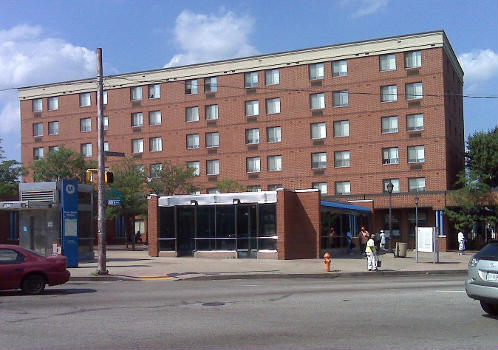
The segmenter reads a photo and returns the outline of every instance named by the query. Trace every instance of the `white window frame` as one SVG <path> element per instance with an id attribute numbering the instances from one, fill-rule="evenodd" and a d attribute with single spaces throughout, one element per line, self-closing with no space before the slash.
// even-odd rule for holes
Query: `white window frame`
<path id="1" fill-rule="evenodd" d="M 188 95 L 193 95 L 198 94 L 198 80 L 196 79 L 192 79 L 190 80 L 186 80 L 185 83 L 185 94 Z"/>
<path id="2" fill-rule="evenodd" d="M 38 148 L 33 148 L 33 160 L 39 160 L 44 159 L 44 148 L 42 147 L 36 147 Z"/>
<path id="3" fill-rule="evenodd" d="M 211 176 L 220 174 L 220 161 L 218 160 L 207 160 L 206 163 L 206 175 L 211 175 Z"/>
<path id="4" fill-rule="evenodd" d="M 104 131 L 109 129 L 109 118 L 108 116 L 104 116 L 103 119 L 103 129 Z"/>
<path id="5" fill-rule="evenodd" d="M 260 133 L 259 128 L 254 128 L 252 129 L 246 129 L 246 144 L 248 145 L 255 144 L 259 144 L 260 142 Z"/>
<path id="6" fill-rule="evenodd" d="M 156 178 L 160 177 L 160 174 L 163 168 L 163 164 L 161 163 L 152 163 L 154 164 L 150 164 L 149 169 L 150 177 L 152 178 Z"/>
<path id="7" fill-rule="evenodd" d="M 257 185 L 253 185 L 251 186 L 247 186 L 247 192 L 261 192 L 261 186 Z"/>
<path id="8" fill-rule="evenodd" d="M 316 182 L 312 183 L 312 189 L 318 189 L 320 192 L 320 194 L 327 195 L 328 193 L 328 184 L 325 182 Z"/>
<path id="9" fill-rule="evenodd" d="M 268 127 L 267 130 L 267 142 L 270 143 L 278 143 L 282 141 L 281 128 L 280 126 L 275 126 L 273 127 Z"/>
<path id="10" fill-rule="evenodd" d="M 398 116 L 386 116 L 381 118 L 381 133 L 384 134 L 395 133 L 399 132 L 399 125 Z"/>
<path id="11" fill-rule="evenodd" d="M 253 100 L 249 101 L 245 101 L 245 110 L 246 116 L 255 116 L 259 115 L 259 101 L 257 100 Z"/>
<path id="12" fill-rule="evenodd" d="M 411 192 L 425 192 L 426 190 L 426 178 L 424 177 L 419 177 L 417 178 L 409 178 L 408 181 L 408 191 Z"/>
<path id="13" fill-rule="evenodd" d="M 43 110 L 43 100 L 42 98 L 32 99 L 32 108 L 33 112 L 42 112 Z"/>
<path id="14" fill-rule="evenodd" d="M 48 135 L 58 135 L 59 133 L 59 121 L 50 121 L 52 122 L 48 122 Z M 55 128 L 53 127 L 56 126 Z"/>
<path id="15" fill-rule="evenodd" d="M 187 163 L 187 167 L 193 169 L 194 169 L 193 173 L 193 176 L 200 176 L 200 161 L 188 161 Z"/>
<path id="16" fill-rule="evenodd" d="M 108 104 L 108 91 L 103 91 L 103 104 L 106 105 Z"/>
<path id="17" fill-rule="evenodd" d="M 350 135 L 350 125 L 349 120 L 344 120 L 340 121 L 335 121 L 334 124 L 334 137 L 349 137 Z"/>
<path id="18" fill-rule="evenodd" d="M 186 141 L 187 143 L 186 148 L 189 149 L 196 149 L 200 148 L 200 135 L 198 134 L 187 134 Z"/>
<path id="19" fill-rule="evenodd" d="M 333 61 L 332 63 L 332 67 L 333 77 L 338 77 L 347 76 L 348 74 L 348 64 L 347 60 L 341 60 L 337 61 Z"/>
<path id="20" fill-rule="evenodd" d="M 326 123 L 324 122 L 319 122 L 317 123 L 313 123 L 310 125 L 311 139 L 316 140 L 321 139 L 325 139 L 327 136 L 326 127 Z"/>
<path id="21" fill-rule="evenodd" d="M 199 108 L 198 106 L 194 106 L 192 107 L 187 107 L 186 110 L 186 121 L 189 122 L 198 122 L 199 120 Z"/>
<path id="22" fill-rule="evenodd" d="M 351 158 L 350 151 L 335 151 L 334 154 L 334 166 L 335 168 L 339 168 L 350 167 L 351 165 Z"/>
<path id="23" fill-rule="evenodd" d="M 58 110 L 58 97 L 56 96 L 54 97 L 49 97 L 48 100 L 48 110 L 51 111 Z"/>
<path id="24" fill-rule="evenodd" d="M 258 72 L 246 72 L 244 76 L 244 87 L 247 88 L 253 88 L 258 87 L 259 83 L 258 78 Z"/>
<path id="25" fill-rule="evenodd" d="M 136 87 L 131 87 L 130 90 L 130 100 L 133 101 L 141 101 L 143 98 L 142 90 L 142 86 L 138 86 Z"/>
<path id="26" fill-rule="evenodd" d="M 382 149 L 382 164 L 385 165 L 389 165 L 398 164 L 400 163 L 399 154 L 399 148 L 397 147 L 388 147 Z"/>
<path id="27" fill-rule="evenodd" d="M 206 105 L 205 108 L 205 116 L 206 120 L 217 120 L 219 117 L 219 109 L 218 104 L 214 104 L 212 105 Z"/>
<path id="28" fill-rule="evenodd" d="M 397 100 L 398 94 L 397 89 L 397 85 L 388 85 L 384 86 L 381 86 L 380 91 L 380 98 L 382 103 L 396 102 Z"/>
<path id="29" fill-rule="evenodd" d="M 310 94 L 310 109 L 315 110 L 323 109 L 326 107 L 325 98 L 325 94 L 323 93 L 317 93 L 315 94 Z"/>
<path id="30" fill-rule="evenodd" d="M 109 151 L 110 149 L 109 143 L 108 141 L 104 141 L 103 148 L 104 152 Z"/>
<path id="31" fill-rule="evenodd" d="M 421 51 L 412 51 L 410 52 L 406 52 L 405 55 L 405 68 L 408 69 L 417 68 L 421 67 L 422 63 Z"/>
<path id="32" fill-rule="evenodd" d="M 320 80 L 324 79 L 325 73 L 325 68 L 324 63 L 317 63 L 313 64 L 310 64 L 309 67 L 309 76 L 310 80 Z"/>
<path id="33" fill-rule="evenodd" d="M 420 113 L 418 114 L 410 114 L 406 116 L 407 127 L 407 131 L 420 131 L 424 130 L 424 114 Z"/>
<path id="34" fill-rule="evenodd" d="M 148 86 L 148 95 L 149 99 L 158 99 L 161 97 L 161 93 L 160 91 L 161 85 L 159 84 L 152 84 Z"/>
<path id="35" fill-rule="evenodd" d="M 383 191 L 386 193 L 388 193 L 388 189 L 387 187 L 390 181 L 393 185 L 393 189 L 392 193 L 400 193 L 400 180 L 397 178 L 393 178 L 391 179 L 384 179 L 383 182 Z"/>
<path id="36" fill-rule="evenodd" d="M 80 132 L 84 133 L 91 132 L 92 130 L 92 118 L 90 117 L 86 118 L 84 118 L 80 119 Z"/>
<path id="37" fill-rule="evenodd" d="M 348 90 L 343 90 L 341 91 L 337 91 L 333 92 L 333 106 L 336 107 L 344 107 L 349 106 L 349 95 Z"/>
<path id="38" fill-rule="evenodd" d="M 143 153 L 144 151 L 144 142 L 143 138 L 139 139 L 132 139 L 132 153 L 137 154 Z"/>
<path id="39" fill-rule="evenodd" d="M 415 146 L 409 146 L 407 147 L 408 157 L 408 163 L 421 163 L 425 162 L 425 146 L 423 145 L 417 145 Z"/>
<path id="40" fill-rule="evenodd" d="M 280 83 L 279 78 L 279 69 L 273 69 L 269 70 L 266 70 L 265 73 L 265 82 L 266 86 L 277 85 L 281 84 Z"/>
<path id="41" fill-rule="evenodd" d="M 143 113 L 141 112 L 135 112 L 131 114 L 131 126 L 134 127 L 142 127 L 143 125 Z"/>
<path id="42" fill-rule="evenodd" d="M 60 147 L 56 145 L 52 146 L 49 146 L 49 152 L 54 152 L 59 151 Z"/>
<path id="43" fill-rule="evenodd" d="M 157 126 L 162 124 L 162 114 L 160 110 L 156 111 L 150 111 L 149 114 L 149 125 L 152 126 Z"/>
<path id="44" fill-rule="evenodd" d="M 39 137 L 43 136 L 43 123 L 41 122 L 39 123 L 34 123 L 32 128 L 33 132 L 33 137 Z"/>
<path id="45" fill-rule="evenodd" d="M 246 160 L 246 172 L 249 173 L 259 173 L 261 170 L 261 158 L 259 157 L 247 157 Z"/>
<path id="46" fill-rule="evenodd" d="M 282 171 L 282 155 L 272 155 L 267 157 L 267 163 L 268 171 L 271 172 L 275 172 Z"/>
<path id="47" fill-rule="evenodd" d="M 270 115 L 271 114 L 279 114 L 281 110 L 280 99 L 281 98 L 272 98 L 270 99 L 266 99 L 266 114 Z"/>
<path id="48" fill-rule="evenodd" d="M 282 189 L 284 188 L 282 184 L 272 184 L 268 185 L 268 191 L 276 191 L 278 189 Z"/>
<path id="49" fill-rule="evenodd" d="M 83 143 L 85 144 L 81 144 L 80 148 L 82 156 L 85 157 L 92 157 L 93 153 L 93 150 L 92 143 Z"/>
<path id="50" fill-rule="evenodd" d="M 325 152 L 316 152 L 311 154 L 311 165 L 312 169 L 326 169 L 327 167 L 327 153 Z"/>
<path id="51" fill-rule="evenodd" d="M 149 138 L 149 151 L 152 152 L 160 152 L 163 150 L 162 141 L 162 137 L 151 137 L 153 138 Z"/>
<path id="52" fill-rule="evenodd" d="M 423 97 L 423 86 L 422 82 L 415 82 L 413 83 L 408 83 L 405 85 L 405 89 L 406 99 L 409 100 L 413 100 L 422 99 Z"/>
<path id="53" fill-rule="evenodd" d="M 350 195 L 351 193 L 351 185 L 350 181 L 339 181 L 335 182 L 335 187 L 336 195 Z"/>
<path id="54" fill-rule="evenodd" d="M 220 141 L 219 132 L 209 132 L 211 133 L 206 133 L 205 136 L 206 148 L 215 148 L 219 147 Z"/>
<path id="55" fill-rule="evenodd" d="M 204 79 L 204 92 L 207 93 L 212 93 L 217 92 L 217 88 L 218 86 L 217 81 L 217 77 L 209 77 Z"/>
<path id="56" fill-rule="evenodd" d="M 379 68 L 381 72 L 386 71 L 392 71 L 396 70 L 396 55 L 394 54 L 387 54 L 383 55 L 379 55 Z"/>
<path id="57" fill-rule="evenodd" d="M 79 96 L 80 103 L 80 107 L 87 107 L 91 106 L 91 93 L 89 92 L 85 92 L 87 93 L 80 93 Z"/>

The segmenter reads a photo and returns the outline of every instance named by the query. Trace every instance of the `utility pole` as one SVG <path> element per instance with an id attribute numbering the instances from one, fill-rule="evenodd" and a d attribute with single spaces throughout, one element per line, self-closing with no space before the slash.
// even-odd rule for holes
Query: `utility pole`
<path id="1" fill-rule="evenodd" d="M 98 224 L 97 228 L 98 232 L 98 268 L 97 273 L 100 275 L 107 275 L 108 271 L 106 267 L 106 242 L 105 219 L 105 180 L 104 147 L 103 109 L 103 77 L 102 54 L 102 48 L 97 48 L 97 86 L 98 130 Z"/>

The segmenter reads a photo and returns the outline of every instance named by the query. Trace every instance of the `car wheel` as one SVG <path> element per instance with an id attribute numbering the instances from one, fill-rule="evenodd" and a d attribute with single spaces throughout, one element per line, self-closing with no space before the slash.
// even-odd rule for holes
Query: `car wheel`
<path id="1" fill-rule="evenodd" d="M 23 280 L 22 285 L 22 289 L 24 293 L 31 295 L 39 294 L 43 292 L 45 288 L 45 277 L 39 274 L 32 274 L 30 275 L 29 275 Z"/>
<path id="2" fill-rule="evenodd" d="M 480 302 L 481 306 L 483 310 L 487 313 L 491 315 L 496 316 L 498 315 L 498 305 L 493 305 L 495 304 L 488 303 L 481 301 Z"/>

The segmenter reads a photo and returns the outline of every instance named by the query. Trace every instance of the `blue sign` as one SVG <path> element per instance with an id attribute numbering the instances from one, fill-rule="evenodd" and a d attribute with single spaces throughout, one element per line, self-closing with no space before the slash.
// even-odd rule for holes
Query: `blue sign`
<path id="1" fill-rule="evenodd" d="M 79 259 L 79 254 L 78 250 L 79 246 L 78 235 L 78 181 L 74 179 L 72 180 L 62 180 L 61 197 L 61 205 L 62 211 L 61 216 L 62 224 L 61 222 L 62 232 L 62 247 L 63 253 L 67 258 L 67 267 L 78 267 Z"/>
<path id="2" fill-rule="evenodd" d="M 108 199 L 107 202 L 108 205 L 111 206 L 117 206 L 121 204 L 121 200 L 119 199 Z"/>

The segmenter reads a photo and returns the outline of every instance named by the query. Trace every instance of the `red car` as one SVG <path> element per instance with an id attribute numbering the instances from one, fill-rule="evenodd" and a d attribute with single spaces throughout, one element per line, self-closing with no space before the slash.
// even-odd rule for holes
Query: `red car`
<path id="1" fill-rule="evenodd" d="M 70 277 L 70 272 L 67 270 L 66 257 L 62 256 L 51 256 L 47 257 L 32 251 L 13 245 L 0 245 L 0 290 L 21 289 L 27 294 L 39 294 L 43 292 L 47 283 L 50 286 L 66 283 Z"/>

